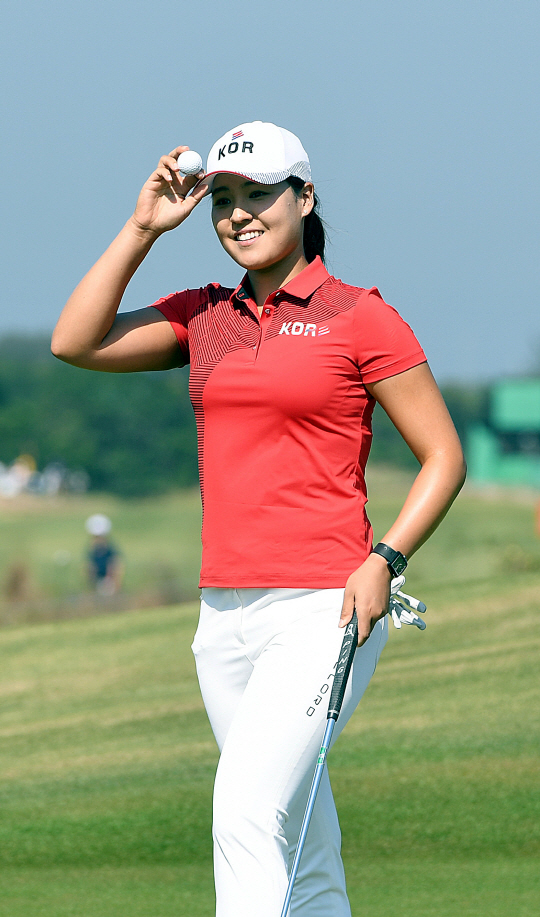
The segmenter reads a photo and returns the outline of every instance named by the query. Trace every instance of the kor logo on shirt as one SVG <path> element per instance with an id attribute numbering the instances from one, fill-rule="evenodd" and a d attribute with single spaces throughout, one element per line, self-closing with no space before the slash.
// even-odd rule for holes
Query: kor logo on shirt
<path id="1" fill-rule="evenodd" d="M 318 336 L 326 334 L 330 332 L 330 329 L 326 325 L 317 326 L 316 324 L 297 321 L 284 322 L 279 332 L 280 335 L 307 336 Z"/>

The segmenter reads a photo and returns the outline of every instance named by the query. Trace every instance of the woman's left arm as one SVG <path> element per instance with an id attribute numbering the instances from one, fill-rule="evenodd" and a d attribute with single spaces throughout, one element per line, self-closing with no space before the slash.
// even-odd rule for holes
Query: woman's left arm
<path id="1" fill-rule="evenodd" d="M 395 522 L 381 540 L 408 558 L 427 540 L 443 519 L 464 483 L 466 467 L 460 442 L 441 394 L 427 364 L 423 363 L 404 372 L 367 386 L 368 390 L 384 409 L 422 466 Z M 356 607 L 359 624 L 359 646 L 367 640 L 376 622 L 387 613 L 391 577 L 385 560 L 379 554 L 371 554 L 347 581 L 340 625 L 345 627 Z"/>

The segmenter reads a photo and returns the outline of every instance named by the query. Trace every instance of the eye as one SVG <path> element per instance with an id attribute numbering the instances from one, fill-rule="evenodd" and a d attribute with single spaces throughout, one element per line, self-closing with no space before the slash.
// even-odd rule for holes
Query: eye
<path id="1" fill-rule="evenodd" d="M 213 199 L 213 206 L 216 207 L 221 206 L 225 206 L 231 204 L 230 199 L 225 196 L 219 196 Z"/>
<path id="2" fill-rule="evenodd" d="M 256 199 L 267 195 L 269 193 L 260 189 L 254 189 L 254 190 L 250 192 L 249 197 L 251 199 Z"/>

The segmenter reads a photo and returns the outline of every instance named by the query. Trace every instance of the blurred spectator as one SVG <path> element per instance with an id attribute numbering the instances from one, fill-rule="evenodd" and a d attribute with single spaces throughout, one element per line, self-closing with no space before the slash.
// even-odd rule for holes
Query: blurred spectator
<path id="1" fill-rule="evenodd" d="M 21 601 L 29 597 L 29 579 L 28 570 L 25 564 L 21 562 L 13 562 L 7 569 L 4 585 L 4 589 L 5 597 L 10 601 Z"/>
<path id="2" fill-rule="evenodd" d="M 109 538 L 112 524 L 109 518 L 102 514 L 95 514 L 87 519 L 85 526 L 92 539 L 91 545 L 88 552 L 88 576 L 90 584 L 97 593 L 104 596 L 112 596 L 119 591 L 122 579 L 123 569 L 119 552 Z"/>
<path id="3" fill-rule="evenodd" d="M 28 455 L 21 455 L 8 467 L 0 463 L 0 491 L 3 496 L 12 497 L 17 496 L 27 488 L 32 478 L 36 471 L 36 463 L 32 456 Z"/>
<path id="4" fill-rule="evenodd" d="M 54 496 L 61 492 L 84 493 L 89 487 L 89 478 L 84 470 L 70 471 L 60 462 L 51 462 L 40 473 L 37 469 L 36 463 L 33 457 L 25 454 L 20 456 L 8 467 L 0 461 L 0 495 L 4 497 L 13 498 L 24 492 L 48 496 Z"/>

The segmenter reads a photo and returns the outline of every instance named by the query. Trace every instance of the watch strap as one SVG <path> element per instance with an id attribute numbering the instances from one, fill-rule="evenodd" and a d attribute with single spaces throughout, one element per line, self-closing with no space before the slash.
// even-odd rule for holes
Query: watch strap
<path id="1" fill-rule="evenodd" d="M 372 553 L 376 553 L 383 557 L 386 560 L 388 568 L 392 576 L 395 577 L 400 576 L 406 568 L 408 563 L 406 557 L 400 552 L 383 543 L 379 543 L 372 549 Z"/>

